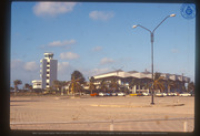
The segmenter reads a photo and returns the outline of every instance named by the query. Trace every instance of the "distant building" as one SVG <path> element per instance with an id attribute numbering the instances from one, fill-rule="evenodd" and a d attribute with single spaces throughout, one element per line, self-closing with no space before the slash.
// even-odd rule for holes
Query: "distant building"
<path id="1" fill-rule="evenodd" d="M 34 85 L 32 85 L 33 89 L 41 89 L 41 80 L 32 80 L 32 84 Z"/>
<path id="2" fill-rule="evenodd" d="M 139 92 L 148 92 L 149 94 L 149 89 L 145 89 L 144 85 L 138 85 L 140 84 L 134 85 L 131 89 L 129 86 L 130 81 L 133 79 L 138 80 L 136 81 L 141 81 L 141 83 L 146 83 L 150 82 L 152 78 L 152 74 L 151 73 L 147 71 L 143 72 L 139 72 L 135 71 L 125 72 L 121 70 L 116 70 L 118 71 L 114 71 L 97 75 L 93 76 L 95 80 L 95 85 L 96 83 L 97 88 L 100 88 L 100 84 L 102 80 L 104 80 L 109 84 L 113 78 L 117 80 L 119 85 L 122 86 L 123 86 L 130 90 L 130 92 L 134 93 Z M 167 80 L 171 80 L 173 82 L 178 84 L 174 90 L 172 89 L 170 90 L 174 91 L 181 92 L 182 87 L 186 84 L 184 83 L 188 83 L 190 82 L 190 78 L 186 77 L 187 76 L 173 74 L 165 73 L 160 73 L 163 78 L 164 84 L 165 89 L 164 92 L 167 92 Z"/>
<path id="3" fill-rule="evenodd" d="M 41 59 L 40 62 L 41 63 L 40 68 L 41 68 L 40 70 L 40 74 L 41 80 L 34 80 L 32 81 L 33 85 L 33 89 L 41 89 L 50 88 L 48 87 L 52 86 L 54 80 L 57 80 L 57 60 L 54 60 L 53 57 L 54 54 L 52 53 L 44 53 L 44 59 Z"/>

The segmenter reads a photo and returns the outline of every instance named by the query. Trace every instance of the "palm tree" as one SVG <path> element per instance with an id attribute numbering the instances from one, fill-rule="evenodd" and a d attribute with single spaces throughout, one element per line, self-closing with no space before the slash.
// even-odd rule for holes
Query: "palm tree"
<path id="1" fill-rule="evenodd" d="M 139 86 L 139 93 L 141 93 L 140 90 L 141 92 L 140 86 L 143 85 L 142 81 L 140 80 L 134 79 L 133 78 L 129 84 L 129 86 L 131 89 L 134 85 Z"/>
<path id="2" fill-rule="evenodd" d="M 33 88 L 32 86 L 33 85 L 29 85 L 29 89 L 31 93 Z"/>
<path id="3" fill-rule="evenodd" d="M 46 94 L 50 93 L 48 94 L 54 94 L 55 92 L 52 86 L 48 87 L 44 90 L 46 90 L 45 93 Z"/>
<path id="4" fill-rule="evenodd" d="M 15 89 L 13 87 L 10 87 L 10 92 L 11 92 Z"/>
<path id="5" fill-rule="evenodd" d="M 110 84 L 109 87 L 111 87 L 112 92 L 116 90 L 118 90 L 119 86 L 117 79 L 112 79 Z"/>
<path id="6" fill-rule="evenodd" d="M 173 87 L 175 91 L 176 92 L 181 93 L 180 89 L 181 87 L 180 86 L 180 82 L 176 81 L 175 81 Z"/>
<path id="7" fill-rule="evenodd" d="M 163 81 L 163 76 L 162 78 L 160 73 L 155 73 L 155 78 L 153 82 L 153 90 L 156 89 L 158 89 L 162 92 L 164 89 L 164 85 L 162 79 Z"/>
<path id="8" fill-rule="evenodd" d="M 84 84 L 85 83 L 85 79 L 82 74 L 82 73 L 76 70 L 71 74 L 71 86 L 70 84 L 71 92 L 74 93 L 76 91 L 80 92 L 82 88 L 81 84 Z"/>
<path id="9" fill-rule="evenodd" d="M 104 80 L 102 80 L 100 84 L 100 89 L 104 91 L 105 93 L 107 91 L 108 87 L 107 86 L 107 82 Z"/>
<path id="10" fill-rule="evenodd" d="M 80 72 L 76 70 L 71 74 L 71 79 L 74 78 L 75 80 L 79 80 L 80 85 L 81 84 L 84 84 L 85 83 L 85 79 L 81 72 Z"/>
<path id="11" fill-rule="evenodd" d="M 132 89 L 136 84 L 137 86 L 137 80 L 135 79 L 131 79 L 133 80 L 129 81 L 129 88 L 131 88 Z"/>
<path id="12" fill-rule="evenodd" d="M 25 85 L 24 83 L 24 89 L 29 91 L 30 86 L 27 82 Z"/>
<path id="13" fill-rule="evenodd" d="M 164 89 L 163 80 L 162 82 L 163 78 L 163 76 L 162 78 L 160 73 L 155 73 L 153 82 L 150 84 L 152 84 L 150 88 L 152 93 L 151 96 L 152 94 L 152 100 L 151 104 L 155 104 L 154 101 L 154 90 L 156 89 L 160 89 L 162 92 Z"/>
<path id="14" fill-rule="evenodd" d="M 61 91 L 60 90 L 60 81 L 56 80 L 54 80 L 53 83 L 53 85 L 56 89 L 57 90 Z"/>
<path id="15" fill-rule="evenodd" d="M 90 78 L 89 89 L 92 95 L 92 91 L 96 89 L 96 86 L 94 84 L 94 77 L 92 77 Z"/>
<path id="16" fill-rule="evenodd" d="M 78 91 L 79 93 L 81 89 L 81 85 L 79 79 L 75 79 L 74 75 L 71 80 L 70 85 L 71 93 L 73 94 Z"/>
<path id="17" fill-rule="evenodd" d="M 61 95 L 63 95 L 63 87 L 68 83 L 65 81 L 60 81 L 61 91 Z"/>
<path id="18" fill-rule="evenodd" d="M 15 92 L 18 92 L 18 85 L 23 83 L 22 82 L 22 81 L 18 79 L 14 81 L 14 84 Z"/>
<path id="19" fill-rule="evenodd" d="M 139 93 L 141 93 L 141 88 L 140 88 L 142 84 L 142 81 L 141 80 L 137 80 L 136 85 L 140 86 L 139 87 Z"/>
<path id="20" fill-rule="evenodd" d="M 172 86 L 175 86 L 174 82 L 172 80 L 168 79 L 166 83 L 167 85 L 168 93 L 172 92 L 170 90 Z"/>
<path id="21" fill-rule="evenodd" d="M 53 82 L 53 86 L 57 89 L 58 89 L 60 93 L 61 91 L 61 95 L 63 95 L 63 88 L 66 84 L 66 82 L 64 81 L 54 80 Z"/>
<path id="22" fill-rule="evenodd" d="M 150 92 L 151 88 L 152 82 L 148 81 L 147 80 L 144 84 L 144 88 L 149 90 Z"/>
<path id="23" fill-rule="evenodd" d="M 190 91 L 194 92 L 195 88 L 195 86 L 194 82 L 190 82 L 189 84 L 188 82 L 188 92 L 192 92 Z"/>

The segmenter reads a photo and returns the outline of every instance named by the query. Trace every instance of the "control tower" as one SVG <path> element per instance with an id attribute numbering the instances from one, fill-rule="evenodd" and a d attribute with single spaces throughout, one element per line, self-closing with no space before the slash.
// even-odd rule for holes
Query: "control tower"
<path id="1" fill-rule="evenodd" d="M 40 71 L 41 83 L 41 88 L 43 89 L 48 88 L 53 85 L 53 81 L 56 80 L 57 80 L 57 60 L 54 60 L 53 58 L 54 54 L 49 52 L 48 53 L 44 53 L 44 59 L 41 59 L 40 62 L 41 62 L 40 69 L 41 67 Z"/>

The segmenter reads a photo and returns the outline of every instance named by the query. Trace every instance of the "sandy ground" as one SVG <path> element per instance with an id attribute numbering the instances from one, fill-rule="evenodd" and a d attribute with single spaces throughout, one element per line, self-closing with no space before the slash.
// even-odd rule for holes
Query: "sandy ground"
<path id="1" fill-rule="evenodd" d="M 10 100 L 10 126 L 12 130 L 20 129 L 21 130 L 55 130 L 90 131 L 118 131 L 141 132 L 192 132 L 194 129 L 194 97 L 181 97 L 177 96 L 171 97 L 155 97 L 155 105 L 150 105 L 151 100 L 151 96 L 142 96 L 124 97 L 120 96 L 104 97 L 91 97 L 71 98 L 67 96 L 12 96 Z"/>

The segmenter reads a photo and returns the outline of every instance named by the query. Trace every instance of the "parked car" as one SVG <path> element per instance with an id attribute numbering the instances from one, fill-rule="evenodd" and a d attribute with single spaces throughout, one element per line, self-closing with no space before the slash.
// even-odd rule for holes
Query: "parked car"
<path id="1" fill-rule="evenodd" d="M 160 93 L 164 96 L 167 96 L 167 94 L 165 93 Z"/>
<path id="2" fill-rule="evenodd" d="M 143 96 L 149 96 L 151 94 L 147 93 L 142 93 Z"/>
<path id="3" fill-rule="evenodd" d="M 171 93 L 167 93 L 167 96 L 171 96 L 173 94 Z"/>
<path id="4" fill-rule="evenodd" d="M 143 94 L 141 93 L 137 93 L 137 96 L 143 96 Z"/>
<path id="5" fill-rule="evenodd" d="M 155 96 L 162 97 L 162 94 L 160 93 L 156 93 Z"/>
<path id="6" fill-rule="evenodd" d="M 75 96 L 80 95 L 81 95 L 81 93 L 74 93 L 74 95 L 77 95 Z"/>
<path id="7" fill-rule="evenodd" d="M 177 96 L 177 93 L 170 93 L 170 96 Z"/>
<path id="8" fill-rule="evenodd" d="M 106 94 L 102 92 L 101 93 L 100 91 L 99 96 L 105 96 Z"/>
<path id="9" fill-rule="evenodd" d="M 84 93 L 76 93 L 73 95 L 84 95 Z"/>
<path id="10" fill-rule="evenodd" d="M 117 93 L 118 96 L 125 96 L 126 94 L 122 92 Z"/>
<path id="11" fill-rule="evenodd" d="M 154 96 L 163 97 L 168 95 L 165 93 L 158 93 Z"/>
<path id="12" fill-rule="evenodd" d="M 189 93 L 183 93 L 179 94 L 179 96 L 191 96 L 191 94 Z"/>
<path id="13" fill-rule="evenodd" d="M 105 96 L 110 96 L 112 94 L 108 93 L 105 93 Z"/>
<path id="14" fill-rule="evenodd" d="M 95 93 L 91 93 L 93 94 L 90 94 L 90 96 L 97 96 L 99 94 Z"/>
<path id="15" fill-rule="evenodd" d="M 137 96 L 136 92 L 135 94 L 128 94 L 131 96 Z"/>
<path id="16" fill-rule="evenodd" d="M 117 93 L 111 93 L 112 96 L 117 96 Z"/>

